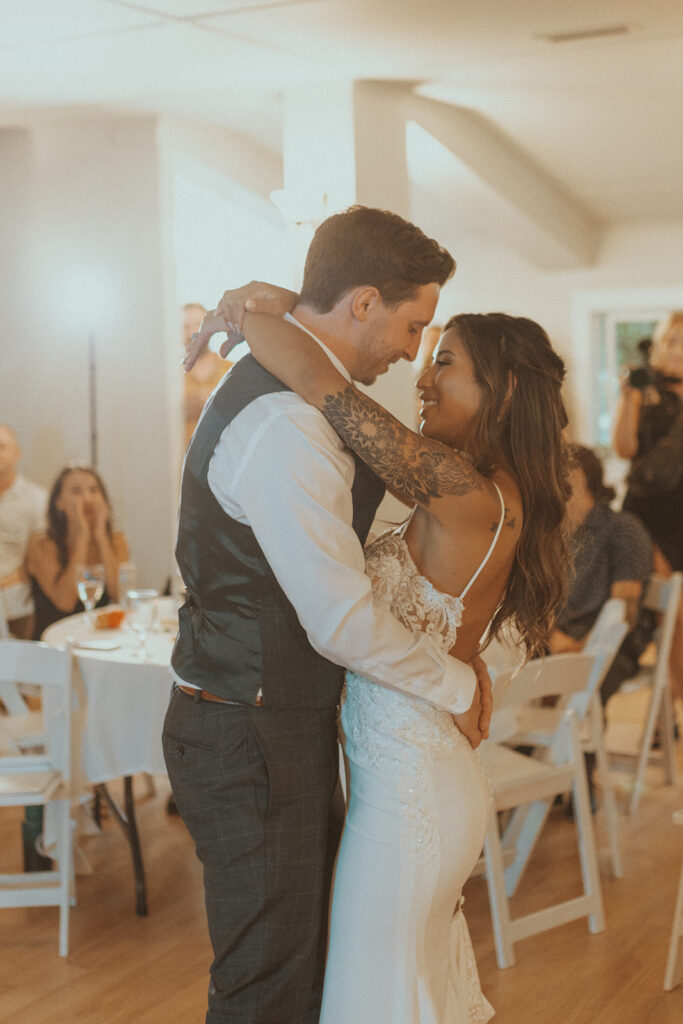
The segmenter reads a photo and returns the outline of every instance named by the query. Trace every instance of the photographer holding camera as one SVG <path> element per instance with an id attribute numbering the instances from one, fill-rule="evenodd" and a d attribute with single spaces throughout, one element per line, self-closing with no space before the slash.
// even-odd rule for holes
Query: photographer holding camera
<path id="1" fill-rule="evenodd" d="M 621 377 L 621 393 L 613 431 L 613 445 L 618 456 L 631 459 L 623 508 L 639 517 L 655 544 L 655 573 L 666 576 L 683 568 L 683 311 L 675 311 L 659 324 L 654 334 L 649 360 L 642 367 L 625 369 Z M 673 696 L 683 699 L 683 607 L 681 607 L 672 651 L 671 676 Z"/>

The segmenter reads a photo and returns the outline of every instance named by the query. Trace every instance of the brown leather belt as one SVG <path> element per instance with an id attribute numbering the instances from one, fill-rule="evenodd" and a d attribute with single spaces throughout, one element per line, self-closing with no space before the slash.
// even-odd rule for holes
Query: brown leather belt
<path id="1" fill-rule="evenodd" d="M 243 707 L 262 706 L 262 696 L 259 694 L 253 704 L 226 699 L 218 696 L 205 690 L 177 684 L 177 688 L 195 700 L 201 700 Z"/>

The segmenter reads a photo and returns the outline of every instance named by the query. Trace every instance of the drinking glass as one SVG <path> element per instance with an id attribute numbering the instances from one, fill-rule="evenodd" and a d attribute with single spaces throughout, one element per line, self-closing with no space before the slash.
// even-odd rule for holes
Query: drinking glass
<path id="1" fill-rule="evenodd" d="M 76 580 L 78 595 L 86 610 L 86 621 L 89 628 L 93 627 L 92 611 L 102 596 L 106 580 L 105 566 L 101 564 L 89 564 L 76 567 Z"/>
<path id="2" fill-rule="evenodd" d="M 127 601 L 128 592 L 135 589 L 137 584 L 137 568 L 134 562 L 124 562 L 119 564 L 118 573 L 118 591 L 119 603 L 122 609 L 127 612 L 128 608 Z"/>
<path id="3" fill-rule="evenodd" d="M 139 642 L 138 655 L 142 660 L 146 660 L 148 655 L 146 644 L 149 631 L 153 627 L 157 613 L 157 607 L 158 591 L 154 589 L 132 589 L 127 592 L 126 598 L 127 610 L 127 620 L 132 629 L 137 633 Z"/>

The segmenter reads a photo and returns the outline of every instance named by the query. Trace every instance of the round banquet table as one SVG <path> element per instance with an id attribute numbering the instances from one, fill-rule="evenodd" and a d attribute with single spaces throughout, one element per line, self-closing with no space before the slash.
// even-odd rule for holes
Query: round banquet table
<path id="1" fill-rule="evenodd" d="M 42 641 L 53 647 L 73 649 L 78 670 L 75 682 L 78 709 L 72 719 L 73 772 L 72 791 L 77 797 L 90 783 L 95 785 L 95 817 L 99 824 L 100 799 L 104 799 L 127 836 L 133 859 L 136 893 L 136 911 L 140 916 L 147 913 L 146 887 L 134 805 L 132 776 L 137 773 L 160 774 L 166 772 L 162 751 L 161 734 L 172 682 L 169 670 L 170 656 L 177 629 L 177 601 L 160 597 L 158 601 L 158 625 L 147 636 L 146 657 L 142 658 L 138 636 L 125 622 L 118 629 L 100 629 L 92 627 L 85 613 L 67 617 L 50 626 L 42 635 Z M 124 780 L 124 808 L 119 807 L 108 791 L 106 783 L 118 777 Z M 45 831 L 49 836 L 50 822 L 46 816 Z M 109 606 L 104 611 L 118 610 L 118 606 Z M 93 622 L 97 621 L 98 611 L 93 613 Z"/>
<path id="2" fill-rule="evenodd" d="M 150 632 L 147 641 L 148 656 L 144 661 L 140 656 L 138 637 L 125 623 L 119 629 L 95 629 L 89 626 L 85 613 L 64 618 L 51 626 L 41 636 L 42 641 L 53 647 L 71 647 L 77 660 L 85 695 L 85 713 L 80 738 L 82 771 L 87 782 L 100 783 L 142 772 L 153 774 L 165 773 L 161 739 L 162 726 L 169 700 L 171 679 L 168 666 L 177 626 L 176 604 L 171 598 L 164 608 L 165 598 L 160 598 L 160 621 L 169 629 Z"/>

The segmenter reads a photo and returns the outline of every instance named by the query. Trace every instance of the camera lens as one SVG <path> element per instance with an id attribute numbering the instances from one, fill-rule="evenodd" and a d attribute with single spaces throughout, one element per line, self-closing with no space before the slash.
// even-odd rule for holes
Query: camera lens
<path id="1" fill-rule="evenodd" d="M 629 371 L 628 382 L 631 387 L 641 390 L 646 388 L 653 383 L 653 375 L 651 370 L 647 367 L 637 367 Z"/>

